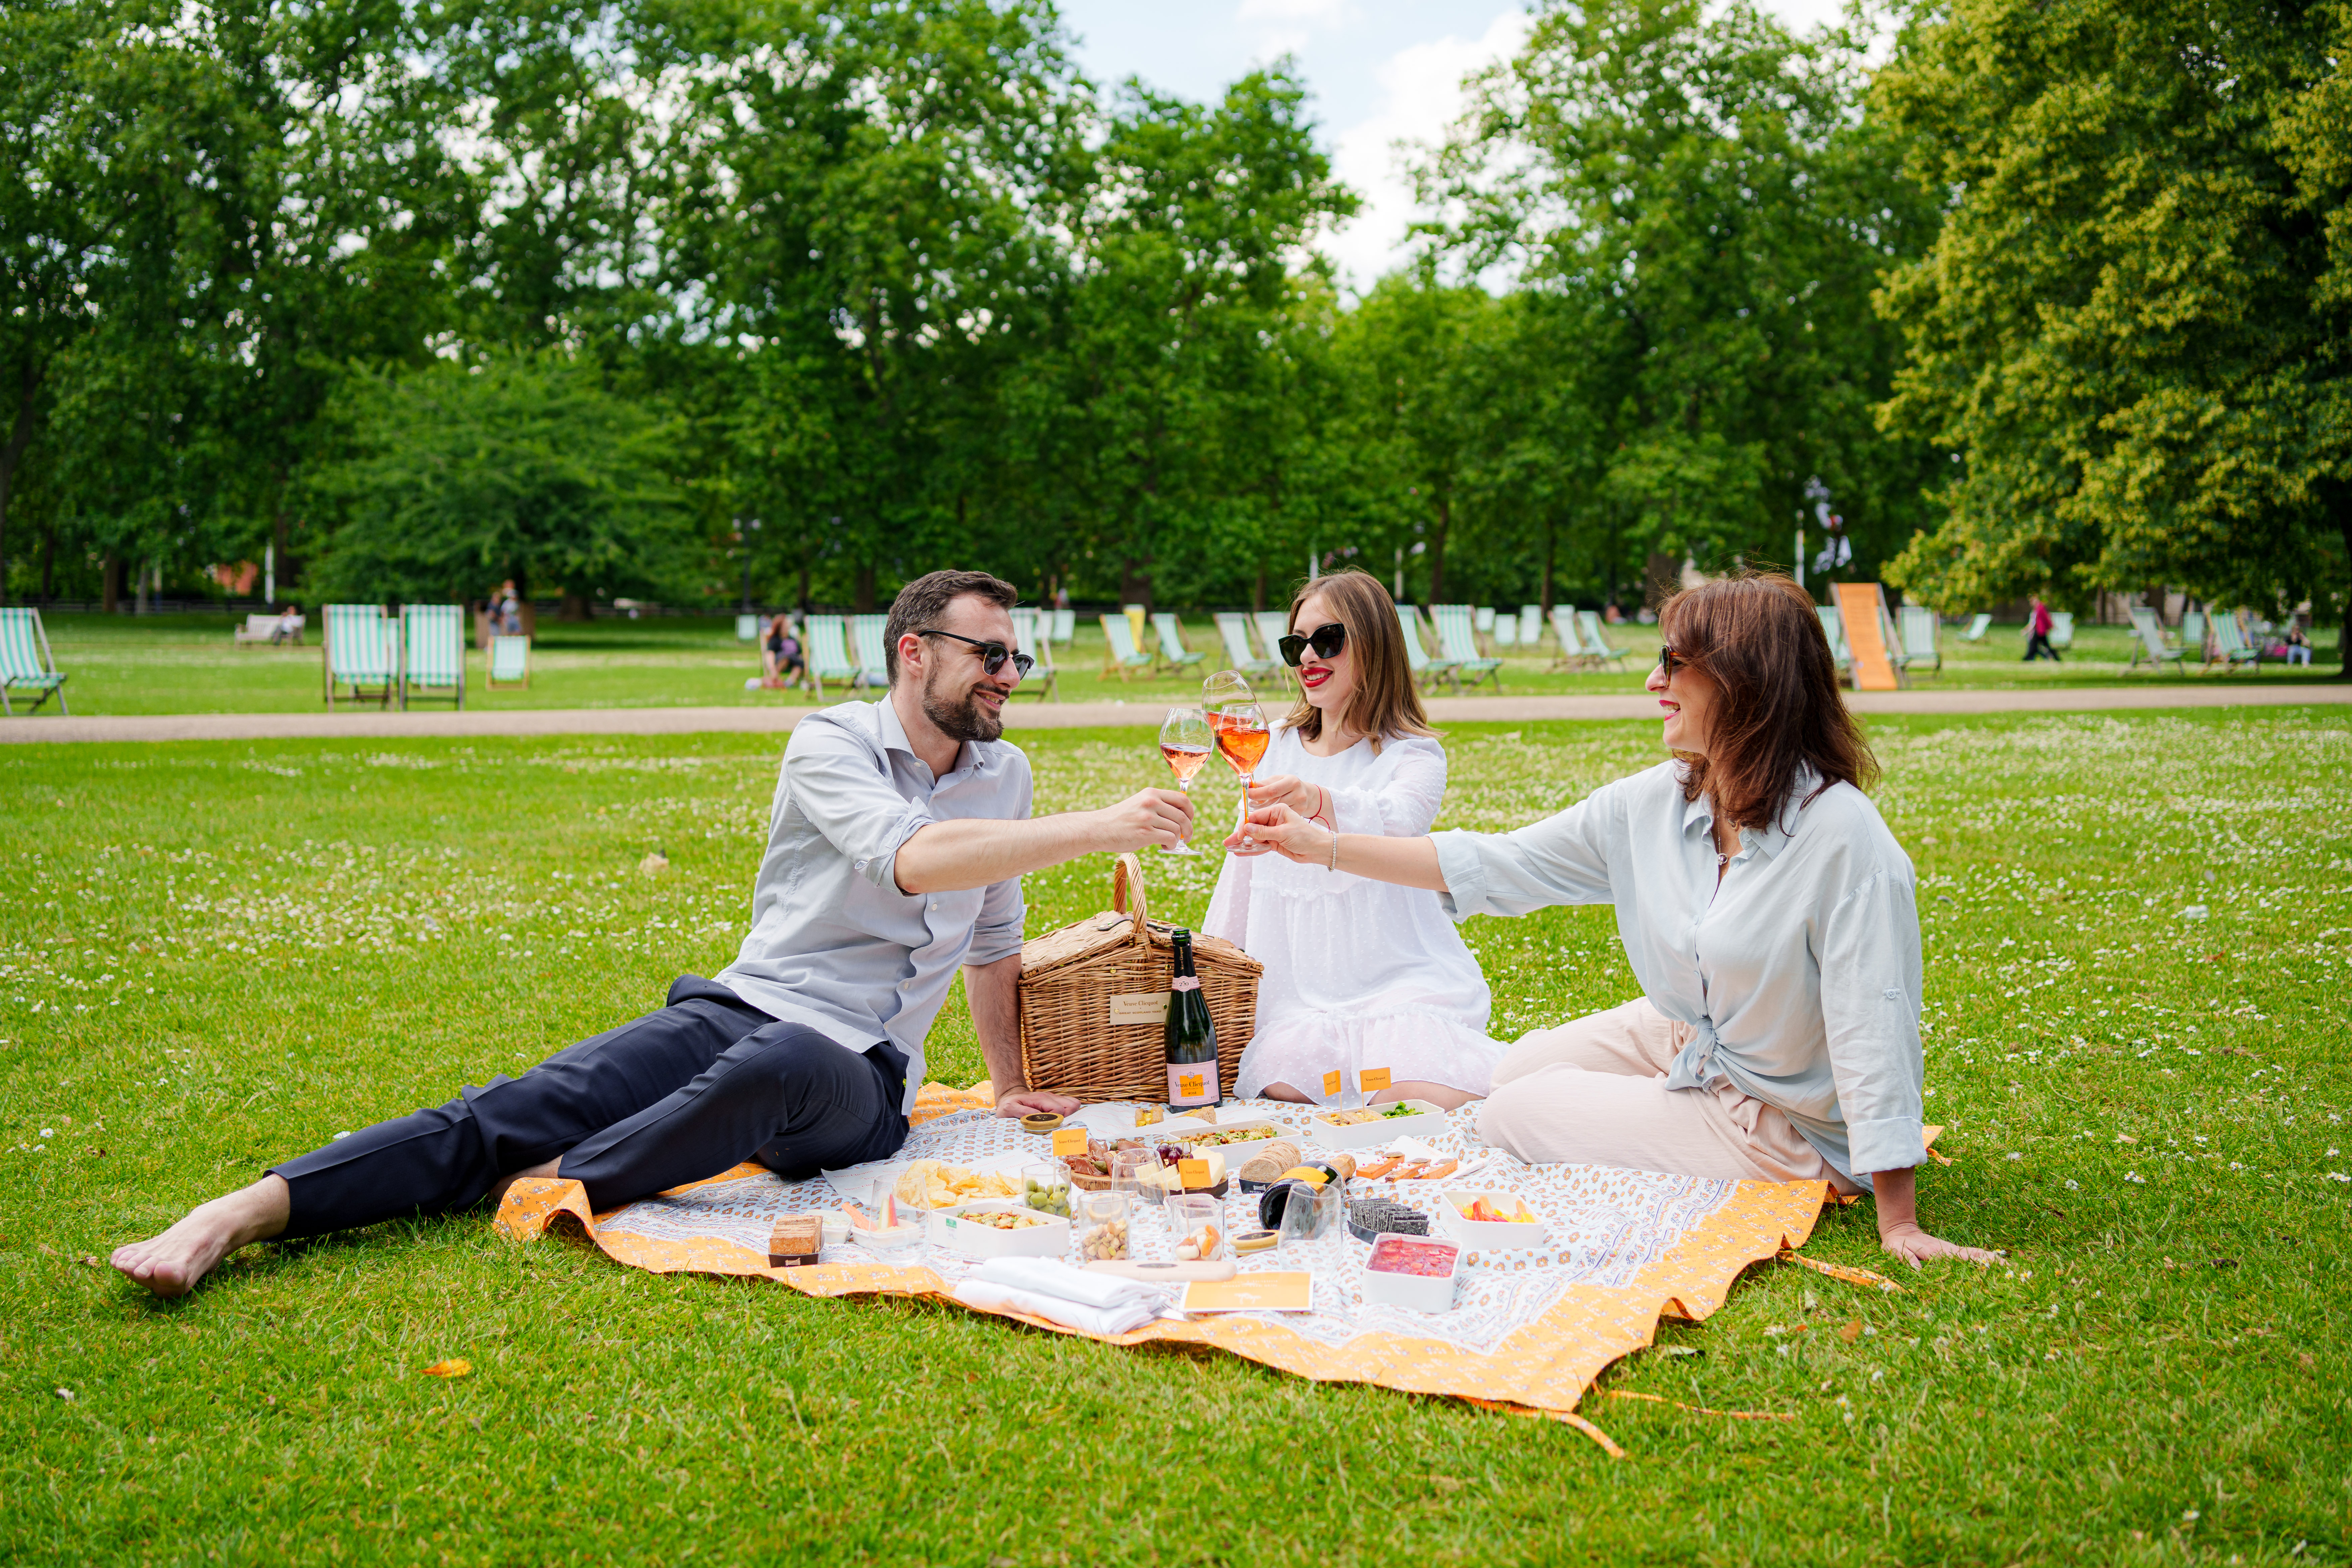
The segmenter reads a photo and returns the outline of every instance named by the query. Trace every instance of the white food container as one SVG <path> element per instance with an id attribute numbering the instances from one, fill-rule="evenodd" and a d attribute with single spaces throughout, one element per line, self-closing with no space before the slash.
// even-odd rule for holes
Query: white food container
<path id="1" fill-rule="evenodd" d="M 1438 1203 L 1438 1219 L 1447 1233 L 1464 1243 L 1483 1249 L 1514 1249 L 1543 1246 L 1549 1239 L 1548 1226 L 1538 1218 L 1535 1223 L 1474 1221 L 1465 1218 L 1462 1211 L 1482 1197 L 1502 1213 L 1516 1213 L 1521 1202 L 1517 1194 L 1492 1190 L 1444 1189 Z"/>
<path id="2" fill-rule="evenodd" d="M 1424 1100 L 1409 1100 L 1397 1102 L 1414 1110 L 1412 1116 L 1386 1117 L 1354 1126 L 1338 1126 L 1327 1120 L 1328 1112 L 1318 1112 L 1309 1120 L 1310 1137 L 1317 1144 L 1328 1149 L 1349 1150 L 1376 1146 L 1403 1136 L 1433 1139 L 1448 1131 L 1447 1115 L 1443 1109 Z"/>
<path id="3" fill-rule="evenodd" d="M 882 1256 L 898 1258 L 910 1255 L 919 1249 L 925 1240 L 926 1232 L 921 1222 L 903 1218 L 899 1225 L 889 1230 L 854 1228 L 849 1233 L 850 1242 Z"/>
<path id="4" fill-rule="evenodd" d="M 1462 1248 L 1441 1238 L 1383 1234 L 1374 1242 L 1362 1276 L 1362 1298 L 1365 1302 L 1399 1307 L 1423 1312 L 1437 1313 L 1452 1310 L 1462 1266 Z M 1452 1254 L 1448 1272 L 1442 1276 L 1404 1274 L 1383 1271 L 1373 1267 L 1399 1244 L 1442 1247 Z"/>
<path id="5" fill-rule="evenodd" d="M 1181 1130 L 1156 1141 L 1162 1144 L 1180 1144 L 1194 1151 L 1194 1157 L 1213 1151 L 1223 1155 L 1228 1173 L 1237 1175 L 1239 1167 L 1273 1142 L 1288 1137 L 1296 1143 L 1297 1135 L 1286 1133 L 1279 1125 L 1268 1122 L 1271 1131 L 1263 1138 L 1197 1148 L 1186 1140 L 1205 1131 L 1214 1131 L 1220 1129 L 1203 1129 Z M 1141 1136 L 1150 1136 L 1159 1130 L 1148 1128 Z M 1241 1122 L 1241 1126 L 1250 1126 L 1251 1122 Z"/>
<path id="6" fill-rule="evenodd" d="M 982 1200 L 929 1212 L 928 1220 L 929 1239 L 934 1244 L 976 1258 L 1017 1257 L 1066 1258 L 1070 1248 L 1072 1232 L 1069 1219 L 1026 1208 L 1021 1202 L 1008 1200 Z M 1007 1211 L 1038 1215 L 1046 1223 L 1012 1230 L 999 1229 L 964 1217 L 975 1214 Z"/>

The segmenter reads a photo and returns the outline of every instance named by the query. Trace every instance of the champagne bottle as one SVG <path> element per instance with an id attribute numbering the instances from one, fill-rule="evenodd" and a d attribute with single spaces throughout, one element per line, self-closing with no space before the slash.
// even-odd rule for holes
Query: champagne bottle
<path id="1" fill-rule="evenodd" d="M 1173 932 L 1174 973 L 1164 1035 L 1168 1104 L 1172 1113 L 1222 1104 L 1222 1096 L 1214 1027 L 1194 969 L 1191 931 L 1180 928 Z"/>

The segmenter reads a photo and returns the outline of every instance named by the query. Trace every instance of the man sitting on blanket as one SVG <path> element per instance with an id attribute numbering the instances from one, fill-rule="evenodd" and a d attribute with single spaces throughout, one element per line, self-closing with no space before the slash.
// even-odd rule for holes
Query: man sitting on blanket
<path id="1" fill-rule="evenodd" d="M 159 1237 L 116 1249 L 113 1266 L 162 1296 L 186 1293 L 229 1252 L 260 1239 L 312 1236 L 411 1215 L 462 1210 L 527 1175 L 578 1179 L 597 1211 L 757 1160 L 791 1180 L 892 1155 L 908 1136 L 907 1115 L 924 1079 L 924 1040 L 959 965 L 1001 1115 L 1074 1111 L 1076 1101 L 1024 1087 L 1016 1039 L 1025 873 L 1087 853 L 1179 844 L 1192 824 L 1190 801 L 1173 789 L 1147 789 L 1107 809 L 1031 819 L 1031 772 L 1024 752 L 1000 742 L 1003 709 L 1029 661 L 1013 649 L 1014 588 L 982 572 L 933 572 L 899 593 L 887 621 L 888 693 L 881 702 L 848 702 L 809 714 L 791 734 L 772 805 L 770 841 L 753 888 L 752 925 L 735 963 L 713 980 L 681 976 L 660 1010 L 557 1053 L 517 1079 L 500 1075 L 439 1107 L 377 1124 L 273 1168 L 253 1184 L 202 1205 Z"/>

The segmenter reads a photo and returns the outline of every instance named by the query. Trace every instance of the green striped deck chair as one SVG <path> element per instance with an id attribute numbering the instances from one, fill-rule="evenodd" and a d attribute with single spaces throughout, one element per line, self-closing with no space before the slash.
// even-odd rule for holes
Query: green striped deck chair
<path id="1" fill-rule="evenodd" d="M 1015 698 L 1024 695 L 1058 701 L 1057 675 L 1053 662 L 1051 647 L 1051 611 L 1015 608 L 1010 612 L 1014 632 L 1014 651 L 1030 655 L 1035 663 L 1011 695 Z"/>
<path id="2" fill-rule="evenodd" d="M 1531 650 L 1539 648 L 1544 619 L 1541 605 L 1529 604 L 1522 605 L 1518 613 L 1517 640 L 1520 647 Z"/>
<path id="3" fill-rule="evenodd" d="M 1431 613 L 1444 658 L 1454 665 L 1457 690 L 1465 685 L 1473 689 L 1483 680 L 1491 681 L 1497 695 L 1501 690 L 1499 675 L 1503 661 L 1499 658 L 1483 657 L 1478 653 L 1472 606 L 1450 605 L 1431 606 Z"/>
<path id="4" fill-rule="evenodd" d="M 755 614 L 739 614 L 735 618 L 735 637 L 739 643 L 754 643 L 760 640 L 762 617 Z"/>
<path id="5" fill-rule="evenodd" d="M 815 684 L 818 701 L 824 700 L 824 685 L 828 679 L 845 688 L 854 688 L 862 683 L 862 670 L 847 652 L 847 622 L 840 616 L 810 616 L 806 622 L 805 652 L 810 674 Z"/>
<path id="6" fill-rule="evenodd" d="M 1518 617 L 1514 614 L 1496 614 L 1493 620 L 1489 634 L 1496 649 L 1515 648 L 1518 646 Z"/>
<path id="7" fill-rule="evenodd" d="M 1274 673 L 1277 662 L 1275 658 L 1260 658 L 1251 646 L 1245 615 L 1239 612 L 1216 613 L 1213 617 L 1223 641 L 1228 667 L 1242 671 L 1245 676 L 1257 677 Z"/>
<path id="8" fill-rule="evenodd" d="M 401 622 L 383 616 L 381 606 L 371 605 L 330 605 L 321 608 L 326 630 L 322 644 L 325 699 L 331 710 L 338 700 L 372 701 L 389 709 L 397 694 L 401 671 Z M 339 695 L 338 687 L 349 689 Z"/>
<path id="9" fill-rule="evenodd" d="M 887 619 L 887 615 L 864 615 L 849 617 L 852 648 L 866 686 L 878 690 L 888 686 L 886 637 Z"/>
<path id="10" fill-rule="evenodd" d="M 405 658 L 400 702 L 404 710 L 411 700 L 422 697 L 448 699 L 462 711 L 465 696 L 465 666 L 464 608 L 457 605 L 404 604 L 401 617 Z"/>
<path id="11" fill-rule="evenodd" d="M 1961 640 L 1972 643 L 1981 643 L 1986 637 L 1993 621 L 1990 613 L 1980 612 L 1975 614 L 1968 629 L 1961 634 Z"/>
<path id="12" fill-rule="evenodd" d="M 2154 608 L 2134 606 L 2129 613 L 2133 624 L 2134 646 L 2131 658 L 2126 667 L 2127 674 L 2144 662 L 2159 671 L 2168 663 L 2179 668 L 2186 653 L 2186 648 L 2167 647 L 2161 619 Z"/>
<path id="13" fill-rule="evenodd" d="M 1069 608 L 1057 608 L 1052 611 L 1052 628 L 1049 640 L 1065 644 L 1073 642 L 1075 636 L 1076 611 Z"/>
<path id="14" fill-rule="evenodd" d="M 62 714 L 70 715 L 62 689 L 68 677 L 57 668 L 38 611 L 28 607 L 0 607 L 0 711 L 13 716 L 16 710 L 7 699 L 10 691 L 38 692 L 26 714 L 36 713 L 55 694 Z"/>
<path id="15" fill-rule="evenodd" d="M 1597 611 L 1586 610 L 1578 613 L 1577 619 L 1581 630 L 1587 657 L 1592 659 L 1596 667 L 1603 663 L 1613 662 L 1622 670 L 1627 651 L 1612 646 L 1606 640 L 1601 614 Z"/>
<path id="16" fill-rule="evenodd" d="M 1936 612 L 1929 607 L 1906 605 L 1899 611 L 1903 647 L 1898 662 L 1906 670 L 1924 666 L 1932 673 L 1940 673 L 1942 660 L 1939 639 L 1940 623 Z"/>
<path id="17" fill-rule="evenodd" d="M 2215 612 L 2210 617 L 2210 641 L 2204 668 L 2209 669 L 2215 664 L 2224 665 L 2226 672 L 2250 666 L 2259 670 L 2262 655 L 2258 647 L 2248 645 L 2238 614 Z"/>
<path id="18" fill-rule="evenodd" d="M 1123 682 L 1139 671 L 1150 675 L 1152 663 L 1151 656 L 1136 648 L 1129 618 L 1123 614 L 1097 616 L 1106 638 L 1105 677 L 1116 674 Z"/>
<path id="19" fill-rule="evenodd" d="M 2054 649 L 2071 649 L 2074 639 L 2075 613 L 2053 611 L 2052 616 L 2053 624 L 2049 636 L 2050 646 Z"/>
<path id="20" fill-rule="evenodd" d="M 530 639 L 520 635 L 499 635 L 491 639 L 485 681 L 486 689 L 520 687 L 529 689 Z"/>
<path id="21" fill-rule="evenodd" d="M 1845 641 L 1841 610 L 1833 605 L 1827 606 L 1816 605 L 1817 615 L 1841 679 L 1844 679 L 1851 670 L 1852 658 Z"/>
<path id="22" fill-rule="evenodd" d="M 1151 616 L 1150 620 L 1159 636 L 1160 656 L 1162 662 L 1179 671 L 1203 661 L 1206 654 L 1189 649 L 1185 643 L 1179 617 L 1174 613 L 1161 612 Z"/>
<path id="23" fill-rule="evenodd" d="M 1279 640 L 1290 632 L 1287 612 L 1283 611 L 1255 611 L 1250 617 L 1266 658 L 1283 688 L 1295 688 L 1297 680 L 1297 672 L 1280 659 Z"/>
<path id="24" fill-rule="evenodd" d="M 1425 650 L 1421 638 L 1419 616 L 1416 606 L 1402 603 L 1396 606 L 1411 673 L 1424 689 L 1433 689 L 1437 680 L 1444 680 L 1459 690 L 1458 662 L 1448 658 L 1433 658 Z"/>
<path id="25" fill-rule="evenodd" d="M 1576 626 L 1576 612 L 1573 606 L 1563 604 L 1553 606 L 1551 619 L 1558 645 L 1558 650 L 1551 669 L 1572 668 L 1589 662 L 1591 657 L 1585 650 Z"/>

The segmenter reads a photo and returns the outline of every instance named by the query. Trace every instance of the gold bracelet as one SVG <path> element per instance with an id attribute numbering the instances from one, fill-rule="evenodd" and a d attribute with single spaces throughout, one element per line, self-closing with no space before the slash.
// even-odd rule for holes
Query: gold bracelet
<path id="1" fill-rule="evenodd" d="M 1331 836 L 1331 843 L 1327 872 L 1335 874 L 1339 835 L 1334 831 Z"/>

